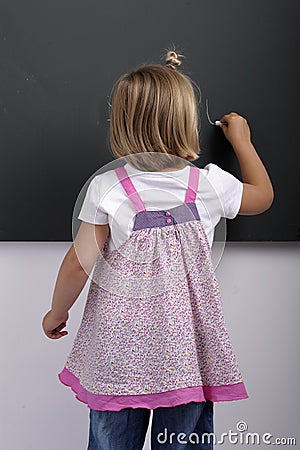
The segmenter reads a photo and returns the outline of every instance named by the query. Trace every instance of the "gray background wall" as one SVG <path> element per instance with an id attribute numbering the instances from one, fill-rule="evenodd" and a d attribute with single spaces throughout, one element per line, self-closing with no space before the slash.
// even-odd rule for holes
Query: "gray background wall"
<path id="1" fill-rule="evenodd" d="M 12 450 L 85 450 L 87 446 L 88 426 L 88 407 L 76 399 L 71 389 L 64 386 L 57 380 L 57 375 L 62 369 L 80 323 L 86 298 L 88 283 L 71 309 L 68 326 L 69 336 L 53 342 L 44 336 L 41 326 L 42 317 L 49 309 L 58 268 L 70 244 L 66 242 L 14 243 L 0 243 L 1 311 L 0 344 L 1 348 L 0 401 L 0 449 Z M 235 431 L 237 422 L 243 419 L 248 425 L 248 431 L 262 434 L 268 432 L 277 437 L 296 437 L 298 441 L 297 447 L 284 448 L 300 448 L 299 421 L 300 414 L 299 381 L 300 377 L 299 360 L 299 335 L 300 245 L 296 243 L 245 243 L 231 242 L 226 244 L 222 259 L 216 270 L 223 298 L 223 308 L 227 325 L 249 395 L 249 399 L 232 402 L 215 403 L 215 427 L 218 438 L 222 432 Z M 265 445 L 255 446 L 231 445 L 227 443 L 219 448 L 227 449 L 234 448 L 264 448 Z M 145 450 L 150 448 L 146 442 Z"/>

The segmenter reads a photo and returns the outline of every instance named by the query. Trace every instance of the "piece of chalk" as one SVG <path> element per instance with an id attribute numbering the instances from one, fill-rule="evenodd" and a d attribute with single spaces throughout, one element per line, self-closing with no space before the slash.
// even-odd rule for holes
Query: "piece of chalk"
<path id="1" fill-rule="evenodd" d="M 221 124 L 221 121 L 215 121 L 215 125 L 217 126 L 221 126 L 222 122 Z"/>

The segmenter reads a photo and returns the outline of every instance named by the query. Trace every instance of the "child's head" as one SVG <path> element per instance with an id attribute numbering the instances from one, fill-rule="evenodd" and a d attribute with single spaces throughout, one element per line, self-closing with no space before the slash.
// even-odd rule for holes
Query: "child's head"
<path id="1" fill-rule="evenodd" d="M 133 154 L 149 152 L 157 152 L 174 155 L 189 161 L 197 160 L 200 152 L 198 130 L 199 113 L 198 104 L 193 85 L 197 87 L 191 79 L 176 70 L 176 66 L 181 64 L 176 53 L 169 50 L 166 57 L 166 66 L 155 64 L 141 66 L 130 73 L 122 75 L 114 85 L 112 93 L 110 117 L 110 145 L 113 155 L 117 158 Z"/>

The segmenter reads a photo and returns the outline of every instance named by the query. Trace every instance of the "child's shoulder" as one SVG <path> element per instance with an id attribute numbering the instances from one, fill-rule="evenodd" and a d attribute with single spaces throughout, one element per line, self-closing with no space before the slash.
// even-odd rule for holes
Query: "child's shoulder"
<path id="1" fill-rule="evenodd" d="M 223 181 L 221 180 L 227 181 L 225 180 L 236 178 L 236 177 L 229 172 L 221 168 L 221 167 L 214 163 L 208 163 L 205 167 L 200 169 L 200 170 L 205 176 L 211 178 L 209 179 L 214 179 L 217 181 Z"/>
<path id="2" fill-rule="evenodd" d="M 200 173 L 211 182 L 214 183 L 218 183 L 220 182 L 222 178 L 226 177 L 227 172 L 220 168 L 217 164 L 213 163 L 208 163 L 207 165 L 202 168 L 200 168 Z"/>
<path id="3" fill-rule="evenodd" d="M 105 185 L 109 185 L 114 182 L 118 180 L 117 173 L 116 175 L 115 169 L 108 169 L 104 171 L 96 174 L 92 177 L 91 182 L 92 183 L 96 185 L 101 185 L 101 186 Z"/>
<path id="4" fill-rule="evenodd" d="M 216 164 L 212 163 L 208 163 L 203 169 L 200 169 L 201 173 L 204 175 L 210 186 L 212 186 L 217 193 L 219 197 L 224 198 L 224 202 L 228 200 L 225 199 L 235 197 L 240 198 L 242 193 L 243 185 L 242 181 L 231 173 L 223 169 Z M 201 179 L 200 184 L 201 186 Z"/>
<path id="5" fill-rule="evenodd" d="M 208 163 L 204 168 L 200 168 L 200 171 L 204 173 L 206 175 L 210 175 L 212 176 L 223 170 L 220 167 L 214 163 Z"/>
<path id="6" fill-rule="evenodd" d="M 197 168 L 200 170 L 200 174 L 206 178 L 213 183 L 225 183 L 235 177 L 230 173 L 226 171 L 216 164 L 211 162 L 207 164 L 202 168 Z M 97 174 L 92 178 L 91 183 L 95 186 L 103 188 L 108 188 L 115 184 L 119 184 L 119 179 L 115 171 L 115 168 L 111 168 L 109 169 Z M 131 176 L 131 173 L 128 174 Z"/>

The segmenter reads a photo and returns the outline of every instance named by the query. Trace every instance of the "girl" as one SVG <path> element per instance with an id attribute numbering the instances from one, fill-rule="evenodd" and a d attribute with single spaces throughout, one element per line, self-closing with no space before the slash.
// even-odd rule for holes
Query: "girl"
<path id="1" fill-rule="evenodd" d="M 237 214 L 254 215 L 267 210 L 274 200 L 271 181 L 251 141 L 249 126 L 244 118 L 233 112 L 221 118 L 222 131 L 231 144 L 240 164 L 243 182 L 211 162 L 202 170 L 191 164 L 199 157 L 198 108 L 192 80 L 177 69 L 181 62 L 174 50 L 166 56 L 166 65 L 144 65 L 121 77 L 114 86 L 110 117 L 110 145 L 116 159 L 113 168 L 94 177 L 88 188 L 79 216 L 82 222 L 76 237 L 61 265 L 55 287 L 51 309 L 42 320 L 43 331 L 50 339 L 58 339 L 68 334 L 65 330 L 69 310 L 78 297 L 94 267 L 83 318 L 67 362 L 58 379 L 74 391 L 77 399 L 87 404 L 90 410 L 90 424 L 88 450 L 142 450 L 152 409 L 153 413 L 151 436 L 151 449 L 170 448 L 213 449 L 213 422 L 214 402 L 249 398 L 229 339 L 223 316 L 220 294 L 210 255 L 214 229 L 221 217 L 234 218 Z"/>

